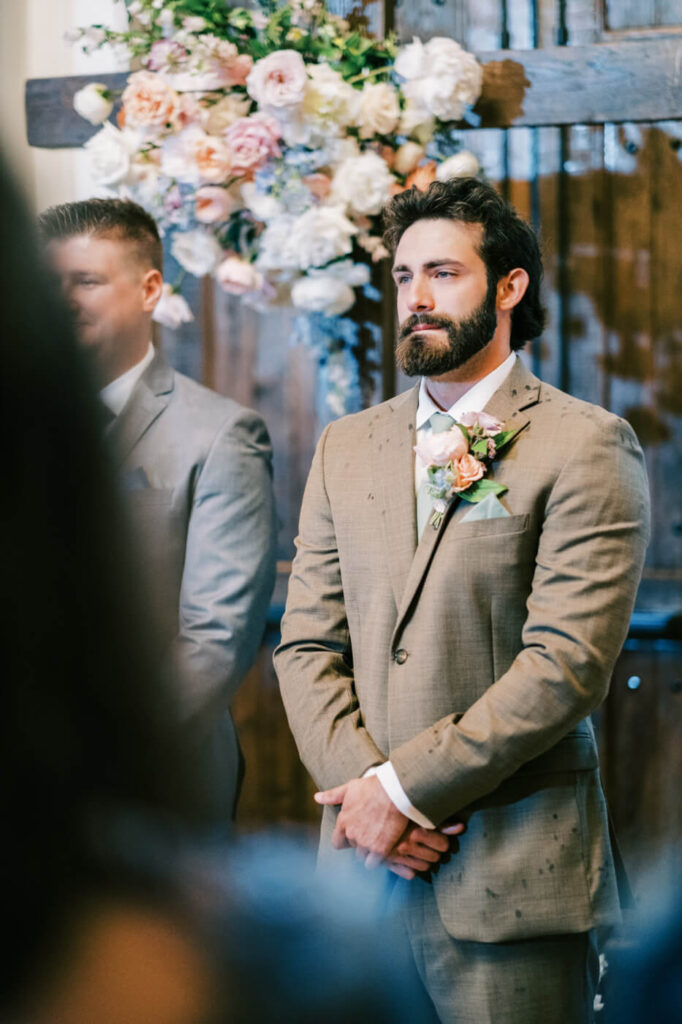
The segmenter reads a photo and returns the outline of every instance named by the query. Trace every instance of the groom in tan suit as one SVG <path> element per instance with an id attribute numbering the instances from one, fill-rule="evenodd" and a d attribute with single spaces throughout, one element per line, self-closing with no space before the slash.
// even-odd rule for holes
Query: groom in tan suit
<path id="1" fill-rule="evenodd" d="M 354 847 L 370 868 L 381 863 L 399 876 L 395 890 L 420 972 L 441 1020 L 470 1024 L 576 1024 L 591 1020 L 596 971 L 595 928 L 619 920 L 619 896 L 590 713 L 602 702 L 628 627 L 648 537 L 648 493 L 642 453 L 628 423 L 538 381 L 514 353 L 544 326 L 539 294 L 542 266 L 535 234 L 492 188 L 473 179 L 461 179 L 399 194 L 388 207 L 386 241 L 393 253 L 399 321 L 397 358 L 406 372 L 422 379 L 410 392 L 330 425 L 320 439 L 305 493 L 280 647 L 275 656 L 287 713 L 303 759 L 321 791 L 323 848 Z M 486 500 L 474 504 L 463 461 L 457 489 L 432 511 L 429 470 L 414 453 L 415 445 L 443 430 L 462 432 L 456 424 L 483 410 L 517 433 L 505 448 L 483 459 Z M 455 821 L 467 825 L 456 850 L 444 857 L 450 840 L 441 830 Z"/>

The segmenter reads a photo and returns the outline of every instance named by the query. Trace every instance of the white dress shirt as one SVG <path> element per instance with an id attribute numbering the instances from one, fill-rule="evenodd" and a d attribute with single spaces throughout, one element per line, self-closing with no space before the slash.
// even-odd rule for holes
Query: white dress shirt
<path id="1" fill-rule="evenodd" d="M 507 359 L 486 376 L 477 382 L 447 410 L 440 410 L 428 393 L 426 377 L 421 379 L 416 420 L 416 429 L 431 430 L 427 422 L 434 411 L 446 412 L 455 419 L 468 412 L 481 412 L 509 374 L 516 360 L 516 353 L 512 352 Z M 404 790 L 390 761 L 369 769 L 364 775 L 376 774 L 385 791 L 394 804 L 403 814 L 422 827 L 432 829 L 436 827 L 428 818 L 412 805 Z M 414 482 L 415 490 L 415 499 L 421 485 L 427 478 L 427 467 L 422 464 L 419 458 L 415 458 Z"/>
<path id="2" fill-rule="evenodd" d="M 123 409 L 129 399 L 136 384 L 146 368 L 151 362 L 155 354 L 153 345 L 150 341 L 147 351 L 142 360 L 105 386 L 99 393 L 101 401 L 110 409 L 114 416 L 118 416 Z"/>

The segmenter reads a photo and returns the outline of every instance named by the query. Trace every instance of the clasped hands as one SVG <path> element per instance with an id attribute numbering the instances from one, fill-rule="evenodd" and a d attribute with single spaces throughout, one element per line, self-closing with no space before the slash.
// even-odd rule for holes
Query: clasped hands
<path id="1" fill-rule="evenodd" d="M 352 780 L 340 786 L 315 794 L 316 803 L 327 805 L 342 805 L 332 837 L 332 845 L 337 849 L 354 847 L 358 857 L 362 858 L 369 869 L 382 863 L 398 876 L 411 881 L 418 872 L 431 871 L 451 849 L 451 837 L 462 834 L 467 827 L 461 822 L 439 829 L 430 830 L 420 827 L 399 811 L 388 796 L 375 775 Z"/>

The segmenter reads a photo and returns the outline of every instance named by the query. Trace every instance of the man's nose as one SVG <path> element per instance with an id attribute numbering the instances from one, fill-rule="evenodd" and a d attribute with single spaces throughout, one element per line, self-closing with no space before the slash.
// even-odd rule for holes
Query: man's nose
<path id="1" fill-rule="evenodd" d="M 423 311 L 431 311 L 434 307 L 434 302 L 431 288 L 428 279 L 420 275 L 414 277 L 411 283 L 408 298 L 408 307 L 411 313 Z"/>

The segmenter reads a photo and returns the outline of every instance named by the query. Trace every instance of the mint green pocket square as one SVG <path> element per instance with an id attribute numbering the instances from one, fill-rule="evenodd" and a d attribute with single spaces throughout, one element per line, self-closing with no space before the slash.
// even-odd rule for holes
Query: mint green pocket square
<path id="1" fill-rule="evenodd" d="M 489 519 L 508 517 L 510 514 L 504 507 L 495 494 L 489 494 L 481 501 L 472 505 L 469 511 L 461 518 L 460 523 Z"/>

